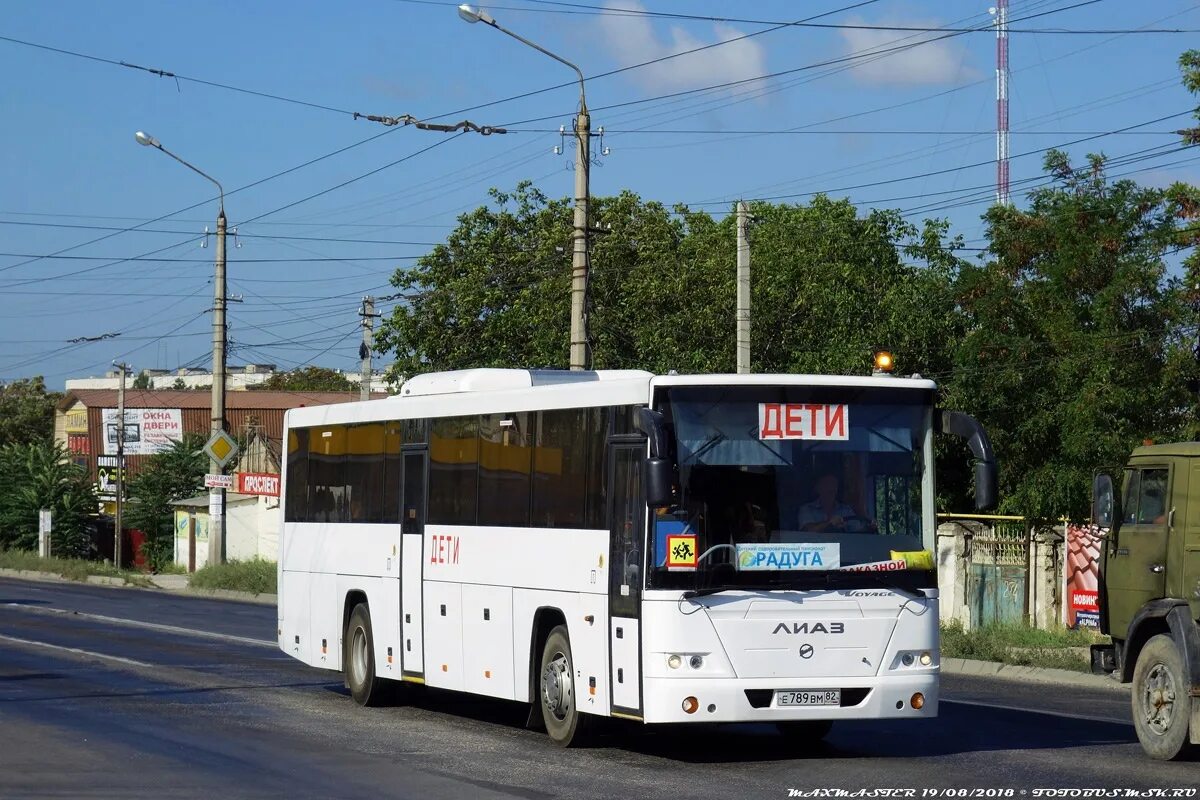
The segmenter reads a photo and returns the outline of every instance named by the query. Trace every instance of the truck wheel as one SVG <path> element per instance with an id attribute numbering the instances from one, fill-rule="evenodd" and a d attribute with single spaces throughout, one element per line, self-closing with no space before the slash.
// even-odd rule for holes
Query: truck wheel
<path id="1" fill-rule="evenodd" d="M 567 629 L 561 625 L 551 630 L 543 648 L 539 681 L 539 694 L 542 716 L 547 733 L 553 742 L 562 747 L 581 746 L 584 742 L 589 721 L 577 710 L 575 692 L 575 673 Z"/>
<path id="2" fill-rule="evenodd" d="M 354 609 L 348 622 L 344 638 L 343 666 L 347 685 L 355 701 L 362 706 L 373 706 L 382 704 L 385 698 L 387 682 L 376 675 L 374 659 L 374 646 L 369 611 L 366 604 L 360 603 Z"/>
<path id="3" fill-rule="evenodd" d="M 1139 653 L 1132 678 L 1132 716 L 1139 741 L 1147 754 L 1156 759 L 1172 760 L 1187 756 L 1189 751 L 1188 734 L 1191 701 L 1181 655 L 1175 642 L 1169 635 L 1159 634 L 1149 639 Z"/>

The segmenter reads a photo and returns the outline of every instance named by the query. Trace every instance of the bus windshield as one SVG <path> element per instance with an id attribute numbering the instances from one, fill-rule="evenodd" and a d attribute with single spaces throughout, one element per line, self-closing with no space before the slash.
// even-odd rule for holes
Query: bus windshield
<path id="1" fill-rule="evenodd" d="M 652 512 L 653 543 L 649 585 L 653 588 L 756 587 L 849 585 L 843 579 L 865 571 L 894 574 L 933 571 L 932 557 L 922 543 L 922 484 L 925 474 L 924 446 L 930 397 L 921 391 L 873 388 L 790 386 L 668 387 L 658 404 L 670 427 L 679 474 L 678 505 Z"/>

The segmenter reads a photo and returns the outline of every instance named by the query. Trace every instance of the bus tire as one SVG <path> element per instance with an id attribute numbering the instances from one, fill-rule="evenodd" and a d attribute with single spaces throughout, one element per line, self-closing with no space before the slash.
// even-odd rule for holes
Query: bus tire
<path id="1" fill-rule="evenodd" d="M 1173 760 L 1189 756 L 1188 732 L 1190 717 L 1189 685 L 1187 680 L 1182 657 L 1175 642 L 1168 634 L 1158 634 L 1147 641 L 1138 655 L 1132 677 L 1131 701 L 1133 721 L 1138 738 L 1145 752 L 1154 759 Z"/>
<path id="2" fill-rule="evenodd" d="M 344 671 L 347 685 L 355 702 L 362 706 L 376 706 L 383 702 L 386 691 L 386 682 L 375 674 L 374 647 L 369 610 L 365 602 L 356 605 L 350 616 L 344 638 Z"/>
<path id="3" fill-rule="evenodd" d="M 560 624 L 550 632 L 543 647 L 540 665 L 538 687 L 538 701 L 547 734 L 556 745 L 563 747 L 579 746 L 584 744 L 590 720 L 577 710 L 575 694 L 575 672 L 567 628 Z"/>
<path id="4" fill-rule="evenodd" d="M 792 721 L 775 723 L 779 733 L 791 740 L 798 742 L 806 742 L 815 743 L 825 738 L 831 730 L 833 724 L 832 720 L 807 720 L 803 721 Z"/>

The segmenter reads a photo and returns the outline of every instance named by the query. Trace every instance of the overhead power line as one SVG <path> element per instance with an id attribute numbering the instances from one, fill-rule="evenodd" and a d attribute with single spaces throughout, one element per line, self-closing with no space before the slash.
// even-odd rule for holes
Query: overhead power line
<path id="1" fill-rule="evenodd" d="M 605 7 L 576 3 L 526 0 L 541 5 L 563 6 L 559 8 L 536 8 L 488 4 L 487 9 L 493 10 L 551 14 L 664 19 L 713 23 L 761 25 L 801 28 L 843 30 L 864 30 L 898 32 L 952 32 L 977 33 L 986 31 L 976 28 L 958 28 L 951 26 L 922 26 L 856 23 L 824 23 L 692 14 L 631 8 Z M 1169 34 L 1198 33 L 1200 29 L 1165 28 L 1149 29 L 1092 28 L 1080 29 L 1053 28 L 1010 29 L 1009 33 L 1053 34 L 1058 35 L 1102 35 L 1122 33 Z M 392 0 L 396 2 L 452 8 L 458 4 L 447 0 Z"/>

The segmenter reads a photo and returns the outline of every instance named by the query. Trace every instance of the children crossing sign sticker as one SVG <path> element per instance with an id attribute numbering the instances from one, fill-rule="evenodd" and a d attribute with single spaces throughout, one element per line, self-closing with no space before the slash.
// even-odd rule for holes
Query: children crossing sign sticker
<path id="1" fill-rule="evenodd" d="M 667 536 L 667 570 L 694 571 L 697 567 L 698 562 L 697 539 L 696 534 L 676 534 Z"/>

